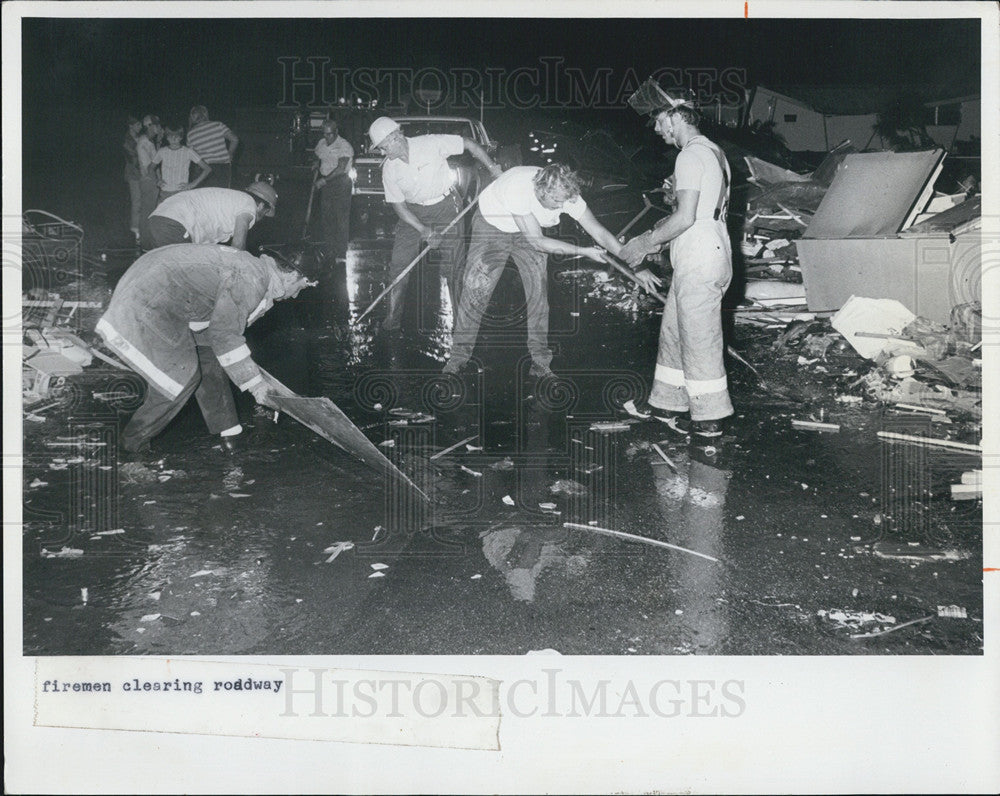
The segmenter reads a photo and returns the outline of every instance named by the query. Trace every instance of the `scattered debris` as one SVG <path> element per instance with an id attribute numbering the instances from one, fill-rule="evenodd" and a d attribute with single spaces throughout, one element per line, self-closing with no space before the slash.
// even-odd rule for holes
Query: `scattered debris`
<path id="1" fill-rule="evenodd" d="M 161 614 L 157 613 L 151 613 L 153 614 L 148 614 L 141 617 L 140 622 L 147 623 L 156 621 L 161 618 Z"/>
<path id="2" fill-rule="evenodd" d="M 982 485 L 983 477 L 983 471 L 980 469 L 963 472 L 961 476 L 961 484 L 967 484 Z"/>
<path id="3" fill-rule="evenodd" d="M 502 502 L 510 506 L 515 506 L 515 501 L 510 495 L 506 495 L 502 497 Z"/>
<path id="4" fill-rule="evenodd" d="M 431 461 L 438 459 L 444 456 L 462 446 L 475 440 L 479 434 L 475 434 L 452 445 L 436 453 L 429 457 Z"/>
<path id="5" fill-rule="evenodd" d="M 40 551 L 43 558 L 73 558 L 83 556 L 84 550 L 63 546 L 57 553 L 44 548 Z"/>
<path id="6" fill-rule="evenodd" d="M 898 301 L 891 299 L 875 299 L 855 296 L 851 296 L 831 319 L 831 324 L 835 330 L 839 332 L 857 352 L 867 359 L 874 359 L 882 353 L 888 339 L 894 336 L 899 337 L 903 331 L 916 317 L 913 313 Z"/>
<path id="7" fill-rule="evenodd" d="M 951 484 L 951 499 L 957 501 L 982 499 L 983 495 L 982 484 L 966 484 Z"/>
<path id="8" fill-rule="evenodd" d="M 323 550 L 323 554 L 330 554 L 325 563 L 332 563 L 343 551 L 354 549 L 355 546 L 353 542 L 347 541 L 340 541 L 342 542 L 337 542 Z"/>
<path id="9" fill-rule="evenodd" d="M 717 563 L 721 563 L 718 559 L 708 555 L 682 547 L 665 542 L 618 531 L 611 530 L 588 524 L 586 525 L 570 522 L 564 522 L 563 526 L 567 528 L 590 531 L 628 540 L 671 549 L 691 554 Z"/>
<path id="10" fill-rule="evenodd" d="M 888 634 L 910 626 L 928 621 L 934 618 L 933 614 L 906 622 L 895 626 L 872 632 L 860 634 L 852 634 L 849 638 L 856 639 L 860 639 L 876 637 Z"/>
<path id="11" fill-rule="evenodd" d="M 941 447 L 981 454 L 982 450 L 981 445 L 975 444 L 962 443 L 949 440 L 891 432 L 880 431 L 876 433 L 878 437 L 886 440 L 929 445 L 935 447 Z"/>
<path id="12" fill-rule="evenodd" d="M 948 605 L 946 606 L 937 606 L 937 616 L 941 618 L 967 619 L 967 609 L 956 605 Z"/>
<path id="13" fill-rule="evenodd" d="M 482 477 L 483 474 L 469 468 L 464 465 L 459 465 L 460 470 L 475 477 Z"/>
<path id="14" fill-rule="evenodd" d="M 613 433 L 628 430 L 631 425 L 638 421 L 629 419 L 631 420 L 613 421 L 601 421 L 591 424 L 590 430 L 602 433 Z"/>
<path id="15" fill-rule="evenodd" d="M 880 558 L 911 562 L 934 561 L 957 561 L 969 559 L 970 552 L 954 549 L 941 550 L 925 548 L 918 545 L 902 545 L 884 542 L 876 542 L 871 549 L 872 554 Z M 865 552 L 865 548 L 856 548 L 856 552 Z"/>
<path id="16" fill-rule="evenodd" d="M 817 615 L 834 623 L 841 627 L 857 628 L 865 624 L 895 624 L 895 617 L 875 612 L 867 612 L 848 609 L 833 609 L 829 610 L 821 609 L 817 611 Z"/>
<path id="17" fill-rule="evenodd" d="M 569 479 L 559 479 L 550 486 L 549 491 L 555 494 L 564 494 L 570 496 L 579 496 L 587 493 L 587 488 L 582 484 L 576 481 Z"/>
<path id="18" fill-rule="evenodd" d="M 662 461 L 660 462 L 653 462 L 653 464 L 667 464 L 675 473 L 679 472 L 677 467 L 673 461 L 669 458 L 658 444 L 653 443 L 650 447 L 655 451 Z"/>
<path id="19" fill-rule="evenodd" d="M 515 466 L 513 460 L 509 457 L 504 457 L 503 459 L 490 465 L 489 465 L 491 469 L 505 471 L 514 469 Z"/>
<path id="20" fill-rule="evenodd" d="M 151 483 L 157 480 L 157 474 L 151 469 L 140 462 L 127 462 L 119 466 L 119 472 L 126 483 Z"/>
<path id="21" fill-rule="evenodd" d="M 840 425 L 822 422 L 809 421 L 796 419 L 792 419 L 791 424 L 794 428 L 802 430 L 813 430 L 823 432 L 830 432 L 835 433 L 840 431 Z"/>
<path id="22" fill-rule="evenodd" d="M 396 420 L 389 421 L 386 425 L 393 426 L 403 426 L 421 424 L 433 421 L 436 419 L 433 415 L 417 412 L 412 412 Z M 395 411 L 390 409 L 390 412 Z"/>
<path id="23" fill-rule="evenodd" d="M 369 579 L 385 577 L 385 573 L 381 571 L 377 571 L 372 573 L 368 576 Z"/>

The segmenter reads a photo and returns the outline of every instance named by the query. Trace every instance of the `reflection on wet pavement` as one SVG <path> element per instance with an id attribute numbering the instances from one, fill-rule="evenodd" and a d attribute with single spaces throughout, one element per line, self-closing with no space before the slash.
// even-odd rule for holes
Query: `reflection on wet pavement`
<path id="1" fill-rule="evenodd" d="M 458 378 L 441 376 L 450 346 L 451 310 L 444 285 L 432 267 L 411 279 L 405 336 L 391 340 L 379 329 L 384 308 L 351 325 L 385 285 L 388 240 L 352 249 L 345 266 L 332 267 L 318 289 L 276 309 L 251 330 L 250 344 L 261 364 L 298 393 L 331 397 L 433 500 L 425 504 L 287 418 L 256 415 L 253 451 L 234 461 L 212 446 L 196 410 L 186 409 L 160 439 L 162 462 L 148 463 L 149 479 L 96 478 L 118 466 L 99 448 L 88 448 L 62 469 L 50 469 L 47 451 L 34 455 L 26 428 L 26 483 L 43 474 L 45 485 L 25 490 L 25 651 L 30 654 L 186 653 L 241 654 L 523 653 L 548 647 L 567 654 L 804 654 L 981 652 L 974 623 L 934 623 L 862 645 L 817 620 L 818 610 L 855 607 L 893 614 L 901 623 L 937 605 L 961 604 L 981 620 L 980 556 L 916 563 L 873 556 L 869 545 L 880 537 L 878 496 L 883 453 L 870 434 L 854 431 L 818 441 L 789 431 L 780 406 L 742 382 L 733 384 L 738 411 L 729 436 L 708 451 L 663 438 L 664 430 L 651 423 L 601 427 L 622 418 L 621 403 L 643 395 L 653 360 L 658 318 L 624 314 L 591 297 L 575 279 L 550 279 L 555 379 L 537 383 L 528 377 L 521 287 L 515 271 L 504 273 L 476 358 L 484 370 Z M 567 522 L 623 531 L 703 553 L 719 561 L 564 527 Z M 953 542 L 975 550 L 976 517 L 948 516 Z M 39 550 L 82 549 L 82 556 L 42 558 Z M 333 558 L 323 551 L 342 541 L 355 545 Z M 473 439 L 438 459 L 431 455 L 468 437 Z M 651 451 L 654 442 L 666 452 L 676 471 Z M 87 509 L 90 503 L 114 507 L 103 517 Z"/>

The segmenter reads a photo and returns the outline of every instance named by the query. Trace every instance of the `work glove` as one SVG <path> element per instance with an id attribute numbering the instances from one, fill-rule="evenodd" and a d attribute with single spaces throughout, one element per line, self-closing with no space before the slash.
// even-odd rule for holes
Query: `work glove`
<path id="1" fill-rule="evenodd" d="M 269 395 L 270 390 L 268 384 L 262 380 L 247 389 L 253 395 L 254 399 L 257 403 L 267 407 L 276 408 L 270 400 Z"/>
<path id="2" fill-rule="evenodd" d="M 633 268 L 640 264 L 646 256 L 657 251 L 658 245 L 651 243 L 651 233 L 647 232 L 633 238 L 622 247 L 620 257 L 628 263 Z"/>

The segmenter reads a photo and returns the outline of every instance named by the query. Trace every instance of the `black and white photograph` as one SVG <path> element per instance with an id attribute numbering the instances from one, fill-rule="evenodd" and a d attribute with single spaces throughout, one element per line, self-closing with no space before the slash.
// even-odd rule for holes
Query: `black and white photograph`
<path id="1" fill-rule="evenodd" d="M 816 690 L 851 680 L 837 667 L 955 665 L 942 676 L 957 690 L 965 671 L 996 711 L 995 678 L 980 679 L 993 659 L 997 558 L 990 559 L 992 394 L 997 336 L 996 5 L 896 3 L 898 13 L 823 2 L 807 18 L 777 3 L 626 4 L 609 12 L 587 4 L 509 9 L 457 4 L 178 4 L 6 4 L 4 11 L 4 366 L 6 655 L 65 667 L 87 658 L 117 692 L 131 687 L 98 667 L 179 659 L 299 661 L 274 681 L 276 713 L 289 716 L 311 660 L 353 660 L 352 668 L 499 676 L 494 658 L 552 673 L 575 662 L 689 673 L 736 656 L 756 672 L 818 664 L 838 672 Z M 303 792 L 768 791 L 951 787 L 959 793 L 999 782 L 995 761 L 969 775 L 920 759 L 931 777 L 882 779 L 875 750 L 847 747 L 873 757 L 839 785 L 825 759 L 822 779 L 675 775 L 645 759 L 649 779 L 609 779 L 629 754 L 621 749 L 603 775 L 481 780 L 426 772 L 290 784 L 239 779 L 214 791 L 298 788 Z M 754 707 L 753 679 L 735 668 L 679 695 L 612 684 L 610 692 L 570 687 L 568 716 L 661 716 L 670 701 L 686 716 L 773 716 Z M 35 725 L 130 730 L 136 725 L 39 720 L 39 705 L 81 688 L 35 670 Z M 544 698 L 500 688 L 499 725 Z M 142 792 L 213 789 L 166 775 L 130 785 Z M 174 671 L 162 689 L 192 700 L 203 686 Z M 250 674 L 214 691 L 272 688 Z M 873 701 L 846 691 L 861 723 Z M 982 733 L 996 743 L 995 715 Z M 897 748 L 886 765 L 906 768 Z"/>

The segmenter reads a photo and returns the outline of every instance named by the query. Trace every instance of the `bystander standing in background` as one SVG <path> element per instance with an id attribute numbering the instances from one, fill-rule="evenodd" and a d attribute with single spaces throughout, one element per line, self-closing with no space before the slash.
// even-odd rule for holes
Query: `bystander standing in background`
<path id="1" fill-rule="evenodd" d="M 159 202 L 182 191 L 198 187 L 212 172 L 212 168 L 191 148 L 183 145 L 184 132 L 182 126 L 166 127 L 165 136 L 168 145 L 158 149 L 153 159 L 153 163 L 159 166 L 160 174 L 158 185 L 160 190 Z M 193 182 L 189 181 L 191 164 L 199 165 L 200 172 Z"/>
<path id="2" fill-rule="evenodd" d="M 146 115 L 143 119 L 142 130 L 137 140 L 137 155 L 139 170 L 140 208 L 140 238 L 146 237 L 147 233 L 149 215 L 156 208 L 159 198 L 159 189 L 155 166 L 153 162 L 157 150 L 162 137 L 162 129 L 159 118 L 154 115 Z"/>
<path id="3" fill-rule="evenodd" d="M 123 142 L 125 153 L 124 178 L 129 190 L 130 207 L 129 224 L 136 243 L 139 244 L 141 235 L 141 210 L 140 173 L 138 151 L 138 142 L 142 128 L 142 121 L 128 113 L 127 118 L 127 129 Z"/>
<path id="4" fill-rule="evenodd" d="M 211 172 L 203 187 L 232 188 L 232 162 L 235 151 L 239 144 L 239 139 L 232 130 L 222 122 L 209 120 L 208 112 L 205 106 L 197 105 L 190 110 L 187 138 L 187 145 L 201 156 L 202 160 L 211 167 Z"/>
<path id="5" fill-rule="evenodd" d="M 314 188 L 321 190 L 321 200 L 323 231 L 328 246 L 328 257 L 332 260 L 346 262 L 346 254 L 349 238 L 352 186 L 349 174 L 354 154 L 352 145 L 339 135 L 337 124 L 331 120 L 323 122 L 323 136 L 317 144 L 314 151 L 318 164 L 318 177 Z"/>

